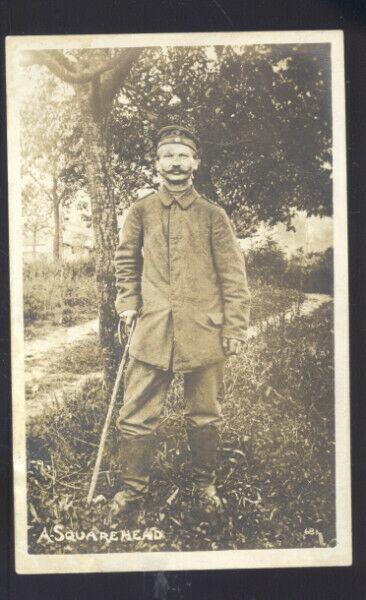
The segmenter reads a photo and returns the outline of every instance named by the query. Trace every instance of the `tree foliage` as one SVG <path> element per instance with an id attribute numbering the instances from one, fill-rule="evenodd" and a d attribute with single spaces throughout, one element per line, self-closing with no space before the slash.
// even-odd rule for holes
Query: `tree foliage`
<path id="1" fill-rule="evenodd" d="M 23 227 L 24 233 L 30 237 L 32 244 L 33 259 L 36 259 L 36 248 L 40 234 L 48 232 L 51 230 L 51 213 L 50 206 L 45 195 L 41 192 L 33 181 L 27 181 L 23 183 L 22 192 L 22 207 Z"/>
<path id="2" fill-rule="evenodd" d="M 331 117 L 329 45 L 302 45 L 283 45 L 206 48 L 153 48 L 146 50 L 133 69 L 123 90 L 116 100 L 112 111 L 110 132 L 114 154 L 114 178 L 122 200 L 126 204 L 137 187 L 154 185 L 154 138 L 158 128 L 168 123 L 181 123 L 192 128 L 200 137 L 202 144 L 202 164 L 196 182 L 198 188 L 225 208 L 234 221 L 240 236 L 253 232 L 260 221 L 272 224 L 283 222 L 290 226 L 292 217 L 296 210 L 305 210 L 308 214 L 327 215 L 331 214 Z"/>

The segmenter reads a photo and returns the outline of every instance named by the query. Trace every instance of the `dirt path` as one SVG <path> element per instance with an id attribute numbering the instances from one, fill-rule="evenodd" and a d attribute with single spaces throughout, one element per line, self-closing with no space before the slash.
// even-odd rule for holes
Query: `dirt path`
<path id="1" fill-rule="evenodd" d="M 80 341 L 87 336 L 98 331 L 98 319 L 93 319 L 82 324 L 73 326 L 68 328 L 62 327 L 52 332 L 46 336 L 25 341 L 25 359 L 36 358 L 43 354 L 63 349 L 76 341 Z"/>
<path id="2" fill-rule="evenodd" d="M 78 343 L 95 338 L 98 330 L 98 320 L 94 319 L 81 324 L 67 328 L 63 327 L 53 331 L 46 336 L 25 341 L 25 380 L 27 415 L 28 419 L 38 414 L 49 404 L 55 401 L 62 401 L 63 393 L 68 389 L 73 388 L 77 385 L 82 383 L 86 376 L 75 373 L 54 373 L 54 363 Z M 88 373 L 87 377 L 91 377 L 94 373 Z M 100 373 L 94 375 L 100 377 Z"/>
<path id="3" fill-rule="evenodd" d="M 100 377 L 98 372 L 82 375 L 67 373 L 50 373 L 50 365 L 55 363 L 57 356 L 61 356 L 76 343 L 89 339 L 93 339 L 98 330 L 98 320 L 94 319 L 83 324 L 54 331 L 46 336 L 25 341 L 25 376 L 27 407 L 27 416 L 32 417 L 40 413 L 46 405 L 56 400 L 61 402 L 64 391 L 81 384 L 85 378 Z M 310 314 L 324 303 L 331 301 L 332 297 L 324 294 L 307 294 L 305 299 L 299 308 L 296 304 L 283 315 L 276 315 L 248 329 L 248 338 L 253 338 L 263 331 L 267 325 L 274 324 L 282 319 L 291 320 L 294 316 Z"/>

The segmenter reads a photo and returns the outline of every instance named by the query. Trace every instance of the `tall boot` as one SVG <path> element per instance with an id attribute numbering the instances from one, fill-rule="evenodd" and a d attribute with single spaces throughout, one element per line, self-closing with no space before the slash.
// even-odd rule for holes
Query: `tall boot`
<path id="1" fill-rule="evenodd" d="M 204 504 L 206 502 L 218 508 L 221 508 L 221 501 L 218 495 L 215 487 L 217 455 L 219 443 L 219 433 L 216 427 L 212 425 L 201 427 L 187 427 L 187 434 L 192 458 L 193 480 L 198 495 Z"/>
<path id="2" fill-rule="evenodd" d="M 149 434 L 141 436 L 121 436 L 120 441 L 118 467 L 119 465 L 119 477 L 121 489 L 114 497 L 111 504 L 110 509 L 111 517 L 128 511 L 139 504 L 147 492 L 151 468 L 154 458 L 157 441 L 155 434 Z"/>

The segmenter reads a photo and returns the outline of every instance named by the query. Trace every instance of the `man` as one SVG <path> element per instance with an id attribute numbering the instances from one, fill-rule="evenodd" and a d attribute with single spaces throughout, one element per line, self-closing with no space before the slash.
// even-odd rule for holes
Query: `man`
<path id="1" fill-rule="evenodd" d="M 120 411 L 117 424 L 121 433 L 120 452 L 121 491 L 116 494 L 111 504 L 111 515 L 123 513 L 140 502 L 148 489 L 149 475 L 156 443 L 155 434 L 163 408 L 166 394 L 175 372 L 184 374 L 185 415 L 189 445 L 191 450 L 194 487 L 200 499 L 211 506 L 221 506 L 215 487 L 215 465 L 219 439 L 218 428 L 221 417 L 218 396 L 222 382 L 225 356 L 237 353 L 248 324 L 250 300 L 243 258 L 225 211 L 199 194 L 192 185 L 193 174 L 199 166 L 197 138 L 188 129 L 178 126 L 166 126 L 158 133 L 156 167 L 162 182 L 160 190 L 135 202 L 130 209 L 123 226 L 115 260 L 117 288 L 116 310 L 129 327 L 137 319 L 130 346 L 130 361 L 126 374 L 124 404 Z"/>

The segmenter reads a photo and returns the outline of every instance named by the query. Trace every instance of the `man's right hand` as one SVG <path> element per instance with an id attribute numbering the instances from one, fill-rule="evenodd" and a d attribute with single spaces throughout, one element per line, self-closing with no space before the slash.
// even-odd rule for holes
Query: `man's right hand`
<path id="1" fill-rule="evenodd" d="M 125 323 L 127 327 L 131 327 L 134 320 L 136 319 L 138 312 L 137 310 L 126 310 L 119 315 L 120 319 L 122 319 Z"/>

